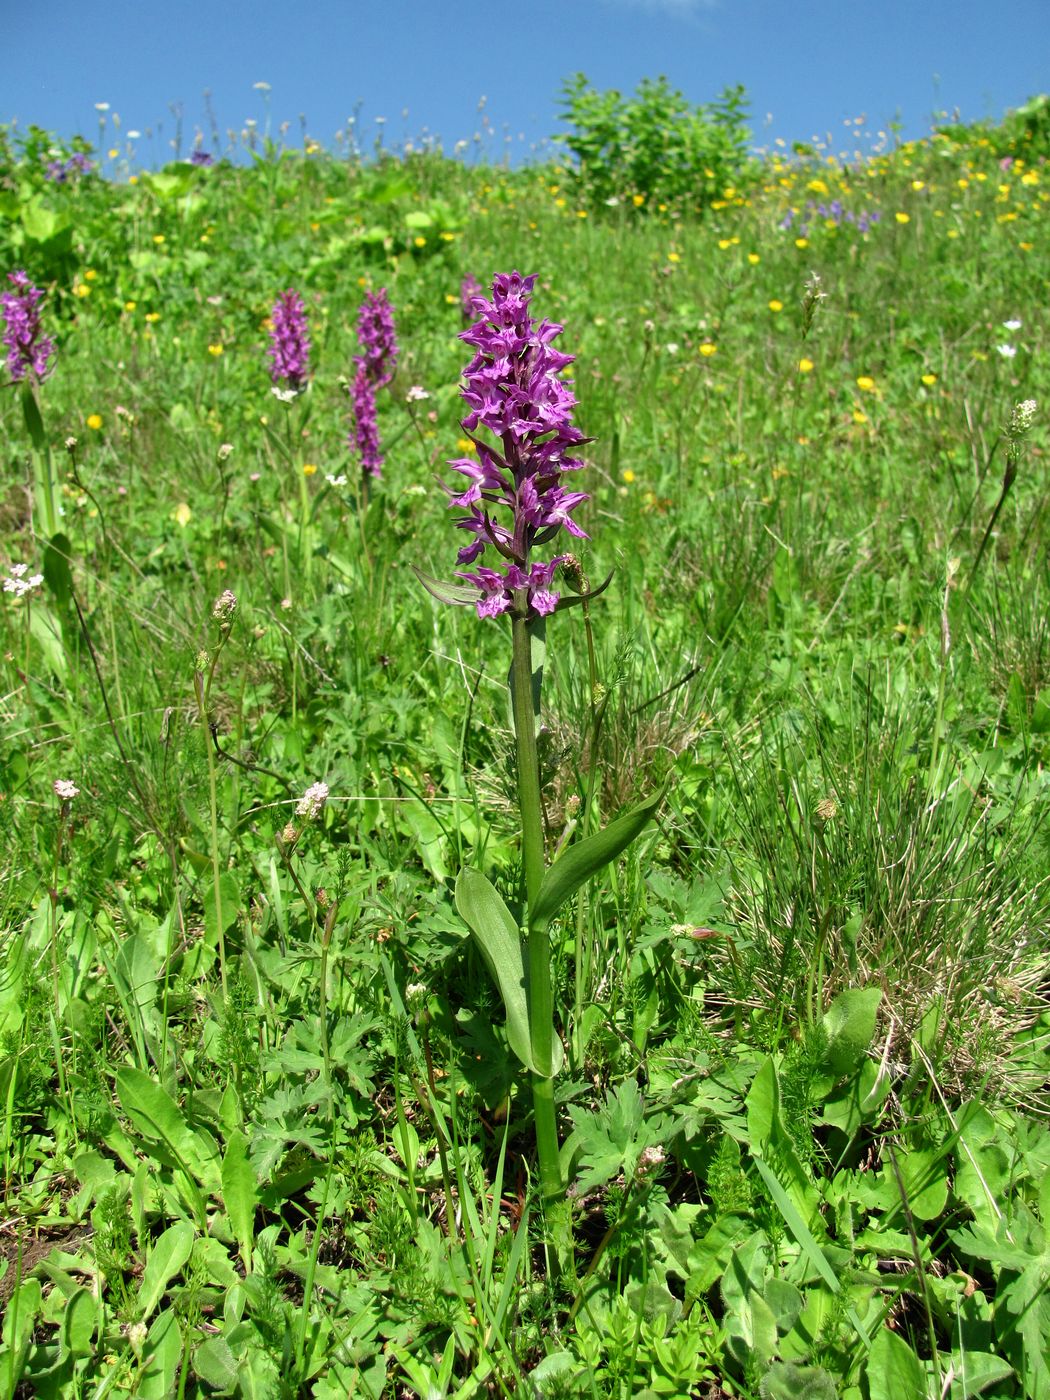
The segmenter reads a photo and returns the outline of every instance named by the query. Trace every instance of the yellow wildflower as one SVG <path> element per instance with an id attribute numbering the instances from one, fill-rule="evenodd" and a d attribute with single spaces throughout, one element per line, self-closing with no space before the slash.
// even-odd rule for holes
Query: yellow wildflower
<path id="1" fill-rule="evenodd" d="M 91 429 L 97 431 L 101 429 L 103 425 L 103 420 L 100 414 L 94 413 L 86 417 L 86 425 Z"/>
<path id="2" fill-rule="evenodd" d="M 773 299 L 769 301 L 768 306 L 769 310 L 774 313 L 780 313 L 783 309 L 783 303 L 777 299 Z"/>
<path id="3" fill-rule="evenodd" d="M 801 374 L 807 374 L 813 371 L 814 367 L 814 361 L 804 357 L 798 361 L 798 369 Z"/>

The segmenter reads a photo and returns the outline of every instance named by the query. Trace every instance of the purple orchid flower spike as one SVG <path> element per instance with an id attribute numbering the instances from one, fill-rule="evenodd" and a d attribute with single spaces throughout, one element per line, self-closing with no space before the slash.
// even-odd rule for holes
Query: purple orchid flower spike
<path id="1" fill-rule="evenodd" d="M 48 374 L 50 360 L 56 348 L 51 337 L 42 334 L 39 305 L 44 296 L 44 292 L 33 285 L 24 271 L 18 270 L 8 274 L 8 280 L 15 289 L 0 294 L 0 302 L 5 322 L 3 342 L 7 349 L 7 368 L 13 382 L 21 381 L 28 376 L 41 382 Z"/>
<path id="2" fill-rule="evenodd" d="M 449 466 L 467 482 L 465 491 L 446 485 L 450 507 L 467 512 L 456 520 L 456 527 L 472 537 L 458 551 L 458 563 L 471 566 L 490 549 L 506 564 L 502 570 L 486 565 L 458 574 L 482 595 L 446 590 L 438 595 L 455 602 L 473 602 L 479 617 L 495 617 L 519 605 L 532 617 L 545 617 L 557 608 L 560 595 L 551 588 L 563 554 L 543 563 L 532 559 L 532 551 L 551 542 L 562 528 L 576 538 L 587 538 L 573 514 L 589 496 L 565 488 L 563 476 L 585 465 L 576 453 L 588 440 L 571 421 L 576 399 L 562 374 L 575 358 L 552 347 L 563 328 L 549 321 L 533 322 L 529 307 L 537 276 L 513 272 L 494 277 L 491 298 L 472 294 L 472 308 L 480 317 L 459 337 L 476 351 L 465 370 L 461 397 L 468 410 L 460 425 L 475 447 L 477 455 L 450 460 Z M 495 441 L 476 436 L 483 431 Z"/>
<path id="3" fill-rule="evenodd" d="M 308 377 L 310 344 L 305 307 L 302 298 L 290 288 L 279 296 L 271 312 L 272 328 L 269 353 L 271 360 L 271 375 L 276 391 L 293 395 L 305 388 Z"/>

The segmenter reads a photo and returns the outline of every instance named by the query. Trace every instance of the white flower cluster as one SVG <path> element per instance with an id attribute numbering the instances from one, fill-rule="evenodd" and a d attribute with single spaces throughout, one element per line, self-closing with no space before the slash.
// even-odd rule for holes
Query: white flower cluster
<path id="1" fill-rule="evenodd" d="M 28 571 L 28 565 L 21 563 L 9 565 L 9 576 L 3 580 L 3 591 L 21 597 L 35 590 L 41 586 L 44 580 L 42 574 L 35 574 L 27 577 Z"/>
<path id="2" fill-rule="evenodd" d="M 1015 404 L 1007 430 L 1008 436 L 1015 439 L 1025 436 L 1031 428 L 1037 411 L 1037 402 L 1033 399 L 1028 399 Z"/>
<path id="3" fill-rule="evenodd" d="M 308 821 L 316 819 L 322 811 L 329 796 L 329 786 L 323 782 L 318 782 L 309 787 L 300 799 L 296 806 L 295 815 Z"/>

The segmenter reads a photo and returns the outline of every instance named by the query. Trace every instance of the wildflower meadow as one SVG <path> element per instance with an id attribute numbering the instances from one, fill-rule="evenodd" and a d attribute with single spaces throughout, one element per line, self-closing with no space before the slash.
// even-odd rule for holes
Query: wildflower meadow
<path id="1" fill-rule="evenodd" d="M 751 145 L 742 90 L 692 109 L 660 79 L 626 100 L 575 77 L 563 89 L 567 137 L 521 169 L 470 152 L 257 142 L 249 160 L 217 138 L 154 170 L 121 147 L 0 127 L 0 441 L 3 453 L 0 926 L 0 1400 L 22 1397 L 695 1397 L 699 1400 L 1050 1400 L 1050 481 L 1047 474 L 1050 98 L 1005 117 L 863 152 Z"/>

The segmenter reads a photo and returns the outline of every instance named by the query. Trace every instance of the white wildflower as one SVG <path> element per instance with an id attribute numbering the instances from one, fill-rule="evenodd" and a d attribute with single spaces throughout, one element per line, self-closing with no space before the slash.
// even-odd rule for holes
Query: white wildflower
<path id="1" fill-rule="evenodd" d="M 310 786 L 300 799 L 296 806 L 295 815 L 308 821 L 316 819 L 322 811 L 329 796 L 329 787 L 323 781 Z"/>
<path id="2" fill-rule="evenodd" d="M 1004 343 L 997 346 L 998 353 L 1005 359 L 1013 359 L 1017 353 L 1017 347 L 1008 343 Z"/>
<path id="3" fill-rule="evenodd" d="M 1019 319 L 1009 319 L 1002 323 L 1003 327 L 1012 333 L 1018 331 L 1022 326 L 1022 321 Z"/>
<path id="4" fill-rule="evenodd" d="M 421 385 L 413 385 L 408 390 L 406 394 L 406 402 L 416 402 L 428 400 L 431 396 Z"/>
<path id="5" fill-rule="evenodd" d="M 54 781 L 53 786 L 54 791 L 61 801 L 66 802 L 70 802 L 78 796 L 80 791 L 72 781 L 60 779 Z"/>

